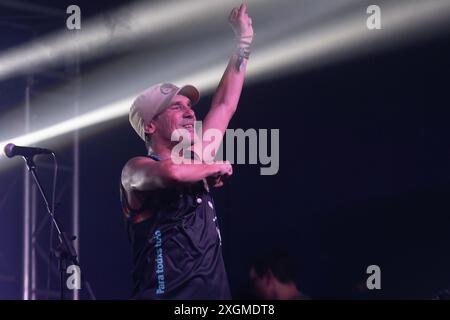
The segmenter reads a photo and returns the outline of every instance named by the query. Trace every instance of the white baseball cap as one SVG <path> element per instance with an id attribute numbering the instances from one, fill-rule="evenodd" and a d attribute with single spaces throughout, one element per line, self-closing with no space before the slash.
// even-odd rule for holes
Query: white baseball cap
<path id="1" fill-rule="evenodd" d="M 187 97 L 190 99 L 193 107 L 199 100 L 200 96 L 198 89 L 191 85 L 185 85 L 180 88 L 170 83 L 159 83 L 147 89 L 138 95 L 138 96 L 134 101 L 130 109 L 129 116 L 129 120 L 131 125 L 138 135 L 145 141 L 145 124 L 152 120 L 157 115 L 165 110 L 170 105 L 171 99 L 177 95 L 182 95 Z"/>

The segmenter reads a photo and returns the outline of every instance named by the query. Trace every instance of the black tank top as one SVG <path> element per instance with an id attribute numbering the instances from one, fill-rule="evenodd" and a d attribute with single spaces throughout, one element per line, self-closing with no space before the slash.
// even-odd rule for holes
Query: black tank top
<path id="1" fill-rule="evenodd" d="M 132 249 L 133 261 L 132 277 L 134 286 L 132 299 L 209 299 L 218 300 L 231 299 L 227 276 L 223 260 L 221 246 L 221 237 L 213 200 L 206 184 L 201 181 L 195 184 L 178 189 L 163 189 L 149 192 L 143 205 L 139 210 L 132 210 L 128 204 L 125 191 L 120 183 L 122 209 L 125 217 L 127 230 Z M 158 156 L 149 156 L 158 162 Z"/>

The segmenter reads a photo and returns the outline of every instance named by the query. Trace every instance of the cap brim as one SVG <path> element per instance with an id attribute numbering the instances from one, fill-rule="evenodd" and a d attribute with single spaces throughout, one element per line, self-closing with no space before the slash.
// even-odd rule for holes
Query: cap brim
<path id="1" fill-rule="evenodd" d="M 186 85 L 182 87 L 181 87 L 175 95 L 181 95 L 185 96 L 189 98 L 193 106 L 197 104 L 200 98 L 200 94 L 198 90 L 194 86 L 190 85 Z"/>

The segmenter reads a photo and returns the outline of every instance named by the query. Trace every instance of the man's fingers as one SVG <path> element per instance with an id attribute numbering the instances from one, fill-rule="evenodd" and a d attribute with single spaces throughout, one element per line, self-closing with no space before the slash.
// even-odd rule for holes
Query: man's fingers
<path id="1" fill-rule="evenodd" d="M 229 20 L 232 21 L 236 20 L 237 16 L 238 16 L 239 12 L 237 8 L 233 8 L 229 16 Z"/>
<path id="2" fill-rule="evenodd" d="M 245 3 L 243 2 L 240 7 L 239 10 L 239 16 L 241 17 L 245 15 L 246 14 L 246 10 L 247 8 Z"/>

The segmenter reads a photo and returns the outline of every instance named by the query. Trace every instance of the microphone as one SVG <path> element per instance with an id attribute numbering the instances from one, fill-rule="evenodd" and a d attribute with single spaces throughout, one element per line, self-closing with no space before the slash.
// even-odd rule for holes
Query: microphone
<path id="1" fill-rule="evenodd" d="M 50 150 L 42 148 L 32 147 L 17 146 L 12 143 L 10 143 L 5 146 L 4 151 L 5 155 L 9 158 L 11 158 L 18 155 L 20 156 L 27 157 L 34 157 L 35 155 L 44 154 L 51 154 L 54 152 Z"/>

